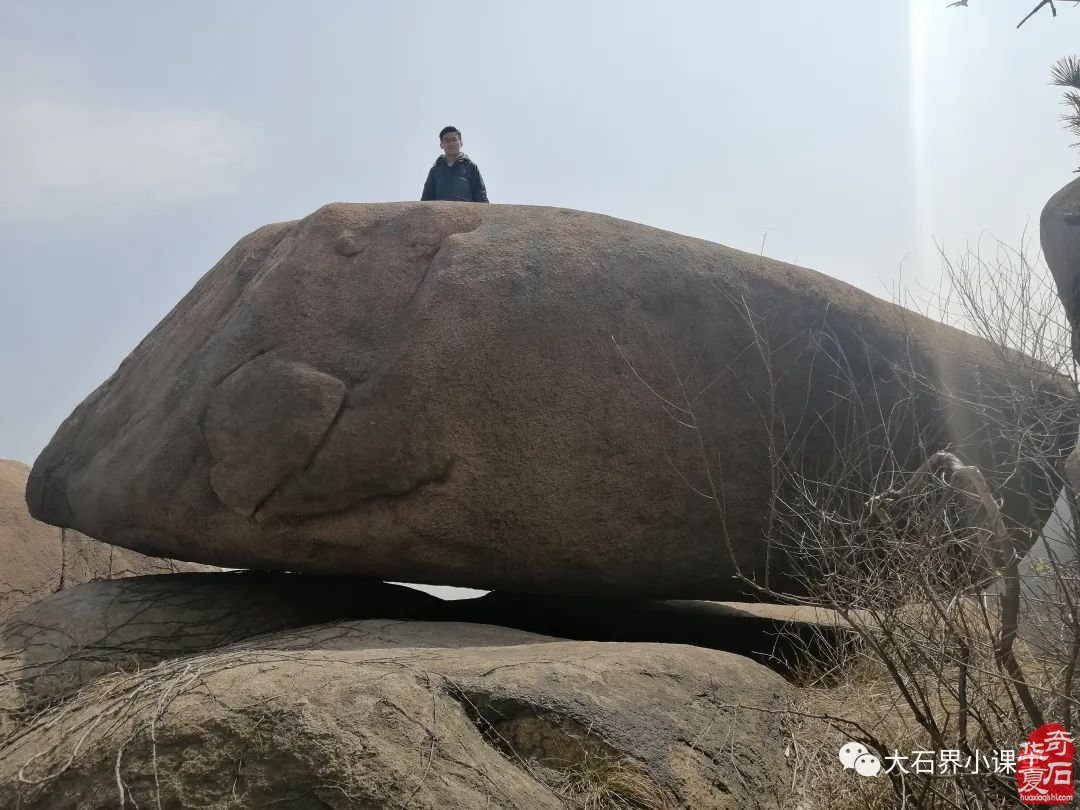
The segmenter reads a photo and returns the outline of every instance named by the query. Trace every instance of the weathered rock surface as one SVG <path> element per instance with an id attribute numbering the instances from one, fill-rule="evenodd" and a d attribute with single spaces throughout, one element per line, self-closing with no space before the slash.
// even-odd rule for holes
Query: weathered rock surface
<path id="1" fill-rule="evenodd" d="M 25 491 L 30 468 L 20 462 L 0 459 L 0 621 L 26 605 L 62 588 L 99 579 L 109 579 L 143 574 L 211 570 L 206 566 L 145 556 L 130 550 L 101 543 L 70 529 L 60 529 L 35 520 L 27 511 Z"/>
<path id="2" fill-rule="evenodd" d="M 564 808 L 568 797 L 592 801 L 580 806 L 720 808 L 776 807 L 788 779 L 777 712 L 791 698 L 790 688 L 777 674 L 738 656 L 677 645 L 564 642 L 492 626 L 371 621 L 334 624 L 264 636 L 214 652 L 172 660 L 136 674 L 106 679 L 40 717 L 0 748 L 0 807 L 96 810 L 124 806 L 185 808 L 274 807 L 368 810 L 375 808 Z"/>
<path id="3" fill-rule="evenodd" d="M 877 448 L 890 443 L 902 465 L 917 466 L 926 448 L 952 450 L 1000 483 L 1007 519 L 1025 526 L 1041 524 L 1052 507 L 1059 480 L 1026 460 L 999 425 L 1030 426 L 1027 436 L 1066 454 L 1074 442 L 1074 418 L 1047 425 L 1038 407 L 1013 411 L 1014 385 L 1061 399 L 1061 384 L 1008 365 L 984 342 L 932 322 L 812 271 L 613 218 L 554 208 L 419 204 L 329 205 L 303 220 L 266 226 L 241 240 L 64 423 L 34 466 L 26 497 L 35 517 L 145 552 L 233 567 L 352 573 L 383 579 L 542 593 L 625 594 L 714 599 L 736 598 L 735 566 L 761 581 L 768 561 L 775 585 L 784 587 L 785 558 L 764 541 L 772 482 L 769 432 L 786 428 L 810 475 L 821 475 L 856 435 Z"/>

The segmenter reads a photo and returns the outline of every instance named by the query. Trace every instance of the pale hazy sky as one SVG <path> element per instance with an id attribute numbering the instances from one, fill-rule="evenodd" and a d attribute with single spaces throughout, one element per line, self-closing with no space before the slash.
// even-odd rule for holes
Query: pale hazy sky
<path id="1" fill-rule="evenodd" d="M 1032 0 L 971 0 L 971 8 L 947 9 L 945 0 L 840 0 L 798 3 L 604 1 L 367 2 L 363 0 L 147 2 L 0 0 L 0 456 L 31 462 L 66 416 L 241 236 L 266 222 L 302 217 L 326 202 L 416 200 L 445 124 L 461 127 L 466 149 L 481 167 L 493 202 L 556 205 L 606 213 L 757 252 L 792 259 L 886 297 L 899 279 L 933 285 L 939 273 L 933 239 L 956 251 L 988 234 L 1016 243 L 1049 197 L 1080 163 L 1060 125 L 1060 91 L 1047 85 L 1050 63 L 1077 50 L 1080 10 L 1064 3 L 1056 20 L 1043 12 L 1015 31 Z"/>

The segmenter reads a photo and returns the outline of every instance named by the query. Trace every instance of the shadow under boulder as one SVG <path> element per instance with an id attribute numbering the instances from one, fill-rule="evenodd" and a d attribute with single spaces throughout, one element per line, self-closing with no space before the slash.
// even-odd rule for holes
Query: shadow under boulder
<path id="1" fill-rule="evenodd" d="M 547 595 L 527 595 L 493 592 L 479 598 L 446 603 L 443 615 L 456 621 L 489 623 L 567 639 L 596 641 L 682 644 L 729 652 L 750 658 L 793 680 L 829 668 L 843 652 L 858 643 L 855 631 L 837 614 L 829 610 L 766 604 L 675 600 L 666 601 L 607 597 L 581 598 Z"/>
<path id="2" fill-rule="evenodd" d="M 348 618 L 428 619 L 437 615 L 442 600 L 414 589 L 358 578 L 255 572 L 216 572 L 137 577 L 90 583 L 64 590 L 29 606 L 0 627 L 0 706 L 16 711 L 67 695 L 102 675 L 117 670 L 135 671 L 168 659 L 220 647 L 257 635 Z"/>
<path id="3" fill-rule="evenodd" d="M 0 627 L 0 727 L 47 703 L 61 699 L 108 673 L 138 671 L 166 660 L 213 649 L 263 634 L 345 620 L 383 619 L 494 625 L 555 638 L 581 641 L 678 644 L 728 652 L 752 659 L 797 682 L 820 673 L 855 643 L 853 632 L 833 613 L 774 605 L 608 598 L 589 598 L 491 593 L 475 599 L 445 600 L 412 588 L 354 577 L 262 572 L 222 572 L 149 576 L 91 583 L 62 591 L 29 606 Z"/>

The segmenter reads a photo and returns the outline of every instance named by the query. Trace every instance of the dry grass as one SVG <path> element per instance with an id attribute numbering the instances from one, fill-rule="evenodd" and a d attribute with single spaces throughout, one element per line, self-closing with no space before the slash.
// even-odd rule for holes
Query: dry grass
<path id="1" fill-rule="evenodd" d="M 1014 777 L 938 778 L 931 780 L 911 772 L 900 781 L 884 775 L 871 779 L 844 769 L 837 755 L 841 746 L 850 740 L 875 739 L 888 749 L 871 753 L 912 756 L 913 752 L 957 748 L 959 705 L 954 691 L 944 687 L 943 676 L 956 675 L 949 667 L 912 672 L 906 686 L 927 696 L 927 706 L 947 738 L 946 746 L 936 745 L 904 697 L 882 658 L 863 647 L 830 664 L 827 677 L 814 681 L 816 670 L 804 673 L 798 702 L 786 726 L 789 737 L 785 751 L 792 770 L 791 786 L 783 806 L 803 810 L 898 810 L 902 808 L 1019 808 Z M 972 750 L 990 755 L 1000 747 L 1016 748 L 1032 729 L 1016 725 L 1016 717 L 994 708 L 1008 706 L 1008 690 L 1000 672 L 994 668 L 989 636 L 982 644 L 982 655 L 973 656 L 968 711 L 985 719 L 985 728 L 970 722 L 967 739 Z M 1017 643 L 1017 654 L 1037 694 L 1053 694 L 1056 673 L 1050 664 L 1023 643 Z M 905 623 L 892 629 L 903 632 L 910 642 L 931 645 L 938 629 L 929 613 L 914 607 L 899 611 Z M 978 789 L 987 795 L 976 799 Z"/>
<path id="2" fill-rule="evenodd" d="M 563 769 L 556 791 L 577 810 L 675 810 L 667 795 L 647 773 L 632 760 L 625 757 L 609 756 L 586 753 L 582 758 Z"/>
<path id="3" fill-rule="evenodd" d="M 890 782 L 884 778 L 864 778 L 843 769 L 836 753 L 847 740 L 845 735 L 823 720 L 800 716 L 789 727 L 790 736 L 786 750 L 792 773 L 790 788 L 783 806 L 798 810 L 892 810 L 896 807 L 895 796 Z"/>

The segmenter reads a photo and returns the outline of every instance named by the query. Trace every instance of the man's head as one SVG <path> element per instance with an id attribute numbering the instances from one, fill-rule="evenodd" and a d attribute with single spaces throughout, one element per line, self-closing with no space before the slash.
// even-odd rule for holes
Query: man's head
<path id="1" fill-rule="evenodd" d="M 456 127 L 448 126 L 442 129 L 439 134 L 440 144 L 446 157 L 452 159 L 457 157 L 461 153 L 462 140 L 460 131 Z"/>

